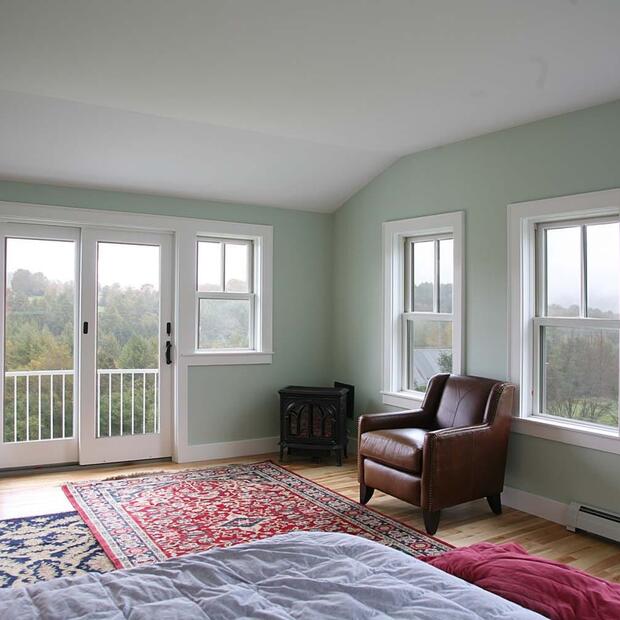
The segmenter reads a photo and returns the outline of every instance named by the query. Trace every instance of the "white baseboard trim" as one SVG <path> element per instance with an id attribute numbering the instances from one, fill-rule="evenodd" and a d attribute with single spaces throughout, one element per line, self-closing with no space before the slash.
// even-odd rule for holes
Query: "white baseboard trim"
<path id="1" fill-rule="evenodd" d="M 567 515 L 568 505 L 562 502 L 531 493 L 516 488 L 505 486 L 502 495 L 502 503 L 507 506 L 548 520 L 563 525 L 567 525 Z"/>
<path id="2" fill-rule="evenodd" d="M 185 463 L 195 461 L 240 457 L 277 452 L 279 448 L 279 436 L 260 438 L 228 442 L 187 445 L 183 449 L 178 455 L 176 460 L 180 463 Z"/>

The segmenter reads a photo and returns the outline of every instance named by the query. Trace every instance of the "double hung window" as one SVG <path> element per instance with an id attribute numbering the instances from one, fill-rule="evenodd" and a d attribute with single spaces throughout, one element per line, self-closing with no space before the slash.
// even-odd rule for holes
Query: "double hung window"
<path id="1" fill-rule="evenodd" d="M 429 379 L 436 373 L 452 371 L 453 298 L 454 270 L 454 240 L 452 234 L 445 234 L 428 237 L 412 237 L 405 239 L 405 293 L 403 319 L 404 344 L 403 349 L 403 385 L 407 391 L 424 392 Z"/>
<path id="2" fill-rule="evenodd" d="M 463 275 L 464 214 L 460 212 L 386 222 L 383 226 L 384 256 L 384 349 L 383 402 L 390 405 L 406 407 L 415 406 L 424 396 L 429 379 L 435 374 L 445 372 L 462 373 Z"/>
<path id="3" fill-rule="evenodd" d="M 614 453 L 620 453 L 619 403 L 620 346 L 620 189 L 597 192 L 512 204 L 508 210 L 509 304 L 509 377 L 519 387 L 513 429 L 520 433 Z"/>
<path id="4" fill-rule="evenodd" d="M 541 223 L 536 225 L 536 312 L 533 318 L 534 348 L 534 414 L 603 427 L 618 428 L 619 339 L 620 327 L 619 300 L 620 256 L 620 226 L 617 218 L 594 218 L 590 219 L 571 219 L 560 222 Z"/>
<path id="5" fill-rule="evenodd" d="M 196 293 L 197 315 L 197 349 L 204 351 L 231 350 L 235 351 L 251 350 L 255 349 L 255 326 L 256 314 L 255 310 L 254 245 L 253 240 L 214 238 L 202 238 L 198 240 L 197 259 L 197 280 Z"/>

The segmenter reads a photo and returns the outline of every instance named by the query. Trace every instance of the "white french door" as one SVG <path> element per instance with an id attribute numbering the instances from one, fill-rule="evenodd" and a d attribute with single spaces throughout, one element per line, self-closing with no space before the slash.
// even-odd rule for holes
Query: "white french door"
<path id="1" fill-rule="evenodd" d="M 0 224 L 0 273 L 2 277 L 2 293 L 0 297 L 0 332 L 2 343 L 0 354 L 3 379 L 0 383 L 1 422 L 0 468 L 74 462 L 78 460 L 77 427 L 78 423 L 77 404 L 79 389 L 78 359 L 79 345 L 77 334 L 79 278 L 79 229 L 32 225 Z"/>
<path id="2" fill-rule="evenodd" d="M 172 399 L 171 333 L 173 324 L 172 273 L 172 239 L 171 235 L 92 228 L 70 228 L 24 224 L 0 224 L 0 273 L 4 274 L 0 301 L 0 332 L 3 336 L 0 357 L 3 379 L 0 383 L 0 468 L 76 462 L 87 464 L 164 457 L 171 455 Z"/>
<path id="3" fill-rule="evenodd" d="M 79 459 L 81 464 L 99 463 L 165 457 L 171 454 L 172 367 L 170 361 L 172 314 L 172 243 L 170 235 L 94 229 L 84 229 L 82 236 L 82 271 L 94 276 L 82 279 L 80 328 L 81 332 L 81 365 Z"/>

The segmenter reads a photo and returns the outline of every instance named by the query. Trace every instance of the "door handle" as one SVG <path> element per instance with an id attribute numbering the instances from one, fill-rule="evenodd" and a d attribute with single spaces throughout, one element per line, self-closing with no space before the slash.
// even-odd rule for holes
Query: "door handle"
<path id="1" fill-rule="evenodd" d="M 170 340 L 166 341 L 165 350 L 165 356 L 166 364 L 168 365 L 172 364 L 171 353 L 172 345 Z"/>

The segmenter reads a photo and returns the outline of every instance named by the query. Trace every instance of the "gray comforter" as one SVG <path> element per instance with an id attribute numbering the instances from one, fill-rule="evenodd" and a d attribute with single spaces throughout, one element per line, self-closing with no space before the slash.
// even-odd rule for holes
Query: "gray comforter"
<path id="1" fill-rule="evenodd" d="M 320 619 L 408 618 L 449 619 L 475 618 L 534 619 L 540 616 L 442 572 L 401 552 L 361 538 L 342 534 L 299 532 L 229 548 L 217 549 L 138 568 L 44 582 L 21 589 L 0 591 L 0 618 L 26 620 L 113 619 L 130 618 L 134 620 L 183 619 L 303 618 Z"/>

